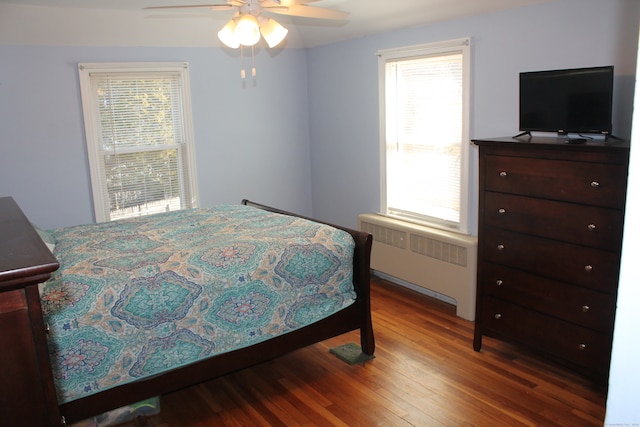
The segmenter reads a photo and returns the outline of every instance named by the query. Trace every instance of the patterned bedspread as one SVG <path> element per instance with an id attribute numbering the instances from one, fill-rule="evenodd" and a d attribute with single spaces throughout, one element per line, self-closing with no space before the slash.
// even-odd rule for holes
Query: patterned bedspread
<path id="1" fill-rule="evenodd" d="M 56 240 L 55 255 L 62 267 L 41 288 L 43 314 L 51 329 L 49 345 L 59 402 L 63 403 L 119 385 L 180 367 L 198 360 L 254 344 L 299 328 L 333 314 L 355 300 L 352 282 L 353 241 L 349 233 L 316 223 L 245 206 L 226 205 L 215 208 L 179 211 L 139 218 L 52 230 Z"/>

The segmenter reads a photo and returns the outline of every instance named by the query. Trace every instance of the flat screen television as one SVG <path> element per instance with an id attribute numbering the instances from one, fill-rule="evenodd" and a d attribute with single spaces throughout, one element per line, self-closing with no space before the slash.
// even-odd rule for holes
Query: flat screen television
<path id="1" fill-rule="evenodd" d="M 527 72 L 520 73 L 520 87 L 519 126 L 521 131 L 526 132 L 534 131 L 553 132 L 563 135 L 570 133 L 611 134 L 612 128 L 613 66 L 543 71 Z"/>

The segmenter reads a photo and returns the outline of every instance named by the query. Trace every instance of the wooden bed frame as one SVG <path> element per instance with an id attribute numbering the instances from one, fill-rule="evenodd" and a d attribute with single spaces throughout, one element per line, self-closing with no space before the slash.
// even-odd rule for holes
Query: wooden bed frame
<path id="1" fill-rule="evenodd" d="M 359 328 L 363 353 L 373 355 L 375 347 L 370 308 L 370 257 L 372 238 L 370 234 L 332 225 L 351 234 L 355 241 L 353 268 L 354 287 L 358 297 L 353 304 L 327 318 L 303 328 L 252 346 L 219 355 L 148 379 L 126 384 L 66 403 L 58 406 L 48 354 L 46 339 L 47 327 L 43 323 L 37 284 L 46 280 L 59 266 L 34 229 L 12 198 L 0 198 L 0 412 L 6 425 L 64 426 L 128 404 L 181 389 L 272 359 L 292 351 Z M 286 215 L 301 216 L 243 199 L 242 204 Z"/>

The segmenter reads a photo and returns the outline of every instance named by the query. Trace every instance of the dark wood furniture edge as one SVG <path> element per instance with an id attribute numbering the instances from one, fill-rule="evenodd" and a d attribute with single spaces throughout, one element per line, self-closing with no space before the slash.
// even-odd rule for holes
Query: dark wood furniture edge
<path id="1" fill-rule="evenodd" d="M 59 269 L 59 263 L 51 253 L 12 197 L 1 197 L 0 202 L 0 211 L 2 215 L 0 222 L 0 276 L 0 295 L 5 292 L 16 291 L 24 292 L 31 331 L 24 331 L 25 334 L 31 333 L 33 341 L 33 349 L 36 355 L 38 375 L 41 381 L 42 389 L 33 393 L 33 398 L 43 399 L 45 405 L 48 409 L 46 416 L 50 425 L 59 425 L 61 419 L 58 411 L 57 400 L 49 358 L 48 347 L 46 340 L 46 330 L 43 319 L 38 288 L 38 284 L 47 280 L 55 270 Z"/>
<path id="2" fill-rule="evenodd" d="M 3 216 L 0 222 L 0 255 L 0 291 L 23 288 L 29 285 L 47 280 L 55 270 L 59 269 L 59 264 L 38 235 L 34 228 L 12 197 L 0 197 L 0 210 Z"/>
<path id="3" fill-rule="evenodd" d="M 359 329 L 361 337 L 361 346 L 364 353 L 370 355 L 374 354 L 375 346 L 370 307 L 370 258 L 372 239 L 370 234 L 331 224 L 246 200 L 241 203 L 272 212 L 299 217 L 326 224 L 350 233 L 355 240 L 354 265 L 354 285 L 357 295 L 356 301 L 351 305 L 329 317 L 313 324 L 252 346 L 219 355 L 157 376 L 149 379 L 126 384 L 60 405 L 60 413 L 64 416 L 67 423 L 73 423 L 128 404 L 198 384 L 250 366 L 264 362 L 293 351 L 354 330 Z"/>
<path id="4" fill-rule="evenodd" d="M 585 142 L 580 144 L 573 144 L 565 143 L 566 138 L 561 137 L 543 136 L 535 136 L 528 138 L 521 138 L 500 136 L 502 137 L 472 138 L 471 142 L 475 144 L 482 143 L 511 144 L 553 145 L 559 147 L 565 147 L 571 149 L 596 149 L 594 150 L 617 148 L 629 148 L 629 141 L 622 139 L 589 139 Z"/>

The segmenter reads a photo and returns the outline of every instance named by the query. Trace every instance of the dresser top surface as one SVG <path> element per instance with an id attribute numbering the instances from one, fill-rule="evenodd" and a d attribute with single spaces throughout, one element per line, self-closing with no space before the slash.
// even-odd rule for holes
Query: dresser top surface
<path id="1" fill-rule="evenodd" d="M 475 138 L 471 141 L 477 145 L 497 145 L 501 144 L 517 146 L 554 148 L 563 150 L 567 149 L 579 151 L 598 151 L 629 150 L 629 141 L 616 139 L 611 138 L 607 140 L 599 139 L 591 139 L 585 138 L 586 140 L 580 143 L 571 143 L 576 138 L 567 137 L 529 136 L 526 135 L 517 137 L 503 137 Z"/>
<path id="2" fill-rule="evenodd" d="M 0 291 L 10 282 L 14 284 L 23 280 L 27 282 L 30 277 L 49 274 L 57 269 L 59 265 L 40 237 L 14 200 L 10 197 L 0 197 Z"/>

